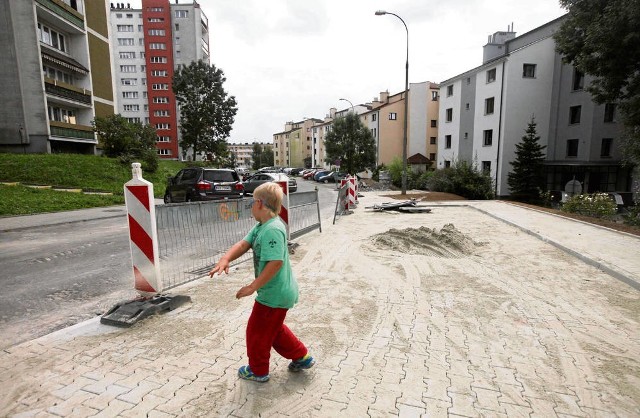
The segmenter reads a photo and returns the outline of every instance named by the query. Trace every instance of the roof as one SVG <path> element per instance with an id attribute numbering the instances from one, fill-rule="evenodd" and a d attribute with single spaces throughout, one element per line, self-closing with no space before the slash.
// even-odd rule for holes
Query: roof
<path id="1" fill-rule="evenodd" d="M 407 163 L 412 164 L 427 164 L 430 160 L 425 156 L 420 153 L 417 153 L 407 158 Z"/>
<path id="2" fill-rule="evenodd" d="M 41 46 L 41 52 L 43 60 L 59 65 L 68 69 L 85 75 L 89 73 L 89 70 L 81 64 L 72 58 L 63 54 L 52 49 Z"/>

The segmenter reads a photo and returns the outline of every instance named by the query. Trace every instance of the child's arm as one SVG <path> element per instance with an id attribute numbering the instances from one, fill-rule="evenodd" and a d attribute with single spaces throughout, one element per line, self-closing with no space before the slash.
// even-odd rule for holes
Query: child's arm
<path id="1" fill-rule="evenodd" d="M 209 276 L 212 277 L 215 273 L 219 273 L 223 272 L 228 274 L 229 266 L 230 262 L 231 262 L 238 258 L 247 252 L 251 247 L 250 243 L 244 240 L 241 240 L 235 244 L 225 253 L 214 267 L 209 273 Z"/>
<path id="2" fill-rule="evenodd" d="M 263 286 L 273 278 L 275 274 L 279 271 L 283 264 L 283 260 L 273 260 L 267 262 L 264 268 L 258 277 L 250 284 L 241 288 L 237 293 L 236 296 L 237 299 L 248 296 L 252 294 Z"/>

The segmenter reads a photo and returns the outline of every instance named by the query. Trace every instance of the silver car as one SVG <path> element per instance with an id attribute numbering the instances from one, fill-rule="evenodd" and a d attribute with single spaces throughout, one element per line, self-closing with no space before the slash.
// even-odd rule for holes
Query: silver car
<path id="1" fill-rule="evenodd" d="M 297 191 L 297 183 L 295 178 L 289 177 L 283 174 L 277 173 L 259 172 L 248 178 L 243 182 L 245 194 L 253 194 L 254 190 L 260 185 L 268 182 L 279 181 L 288 181 L 289 188 L 289 192 L 292 193 Z"/>

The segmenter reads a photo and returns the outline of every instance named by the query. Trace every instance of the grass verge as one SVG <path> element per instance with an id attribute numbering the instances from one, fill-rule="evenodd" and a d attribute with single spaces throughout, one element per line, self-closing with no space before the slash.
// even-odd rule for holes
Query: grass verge
<path id="1" fill-rule="evenodd" d="M 89 191 L 111 192 L 114 196 L 91 195 L 50 190 L 43 190 L 20 186 L 0 186 L 0 216 L 9 216 L 51 212 L 124 204 L 123 185 L 132 178 L 131 166 L 123 164 L 116 159 L 90 155 L 66 154 L 12 154 L 0 153 L 0 182 L 17 182 L 22 184 L 43 185 Z M 174 175 L 188 164 L 176 161 L 161 161 L 158 170 L 154 173 L 145 172 L 143 166 L 143 177 L 154 184 L 154 197 L 162 197 L 165 190 L 167 177 Z"/>

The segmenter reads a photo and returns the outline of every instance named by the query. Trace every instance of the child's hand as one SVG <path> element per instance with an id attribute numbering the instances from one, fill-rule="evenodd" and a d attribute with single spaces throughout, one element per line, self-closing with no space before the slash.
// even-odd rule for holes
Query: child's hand
<path id="1" fill-rule="evenodd" d="M 229 268 L 229 262 L 225 259 L 220 259 L 219 261 L 209 273 L 209 277 L 213 277 L 214 274 L 217 273 L 221 274 L 221 272 L 228 274 Z"/>
<path id="2" fill-rule="evenodd" d="M 249 296 L 255 292 L 255 291 L 251 285 L 248 285 L 243 287 L 237 292 L 236 297 L 238 299 L 239 299 L 243 297 Z"/>

